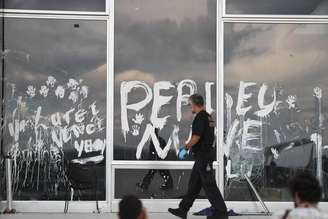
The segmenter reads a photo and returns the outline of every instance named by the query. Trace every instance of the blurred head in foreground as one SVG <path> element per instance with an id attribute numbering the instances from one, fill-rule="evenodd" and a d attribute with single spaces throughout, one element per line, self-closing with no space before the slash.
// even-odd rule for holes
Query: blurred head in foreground
<path id="1" fill-rule="evenodd" d="M 123 197 L 119 204 L 119 214 L 118 212 L 119 219 L 147 219 L 147 216 L 146 211 L 143 207 L 142 202 L 136 197 L 132 195 L 128 195 L 128 196 Z"/>
<path id="2" fill-rule="evenodd" d="M 319 202 L 321 198 L 322 193 L 320 184 L 316 177 L 311 174 L 307 173 L 301 173 L 292 178 L 289 183 L 289 189 L 293 198 L 295 205 L 295 207 L 301 207 L 305 208 L 310 207 L 316 207 Z"/>

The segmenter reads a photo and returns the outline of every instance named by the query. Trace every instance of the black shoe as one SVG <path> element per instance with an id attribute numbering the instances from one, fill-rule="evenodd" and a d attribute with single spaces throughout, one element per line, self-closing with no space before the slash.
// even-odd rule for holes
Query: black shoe
<path id="1" fill-rule="evenodd" d="M 165 183 L 161 185 L 160 188 L 162 190 L 169 190 L 173 189 L 173 184 L 167 183 L 169 184 L 165 184 Z"/>
<path id="2" fill-rule="evenodd" d="M 185 219 L 187 218 L 187 212 L 179 208 L 174 209 L 170 208 L 169 207 L 168 212 L 169 212 L 174 215 L 180 218 Z"/>
<path id="3" fill-rule="evenodd" d="M 211 216 L 207 216 L 207 219 L 228 219 L 228 212 L 226 211 L 217 211 Z"/>

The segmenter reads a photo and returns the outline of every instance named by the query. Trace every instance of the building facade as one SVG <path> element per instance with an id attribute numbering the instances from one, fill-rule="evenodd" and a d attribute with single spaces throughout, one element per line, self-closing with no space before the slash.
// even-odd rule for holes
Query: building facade
<path id="1" fill-rule="evenodd" d="M 201 93 L 206 99 L 206 110 L 216 118 L 216 143 L 217 159 L 214 165 L 219 186 L 231 208 L 244 211 L 259 211 L 261 207 L 251 190 L 244 175 L 249 177 L 261 196 L 272 210 L 292 205 L 287 188 L 288 179 L 299 171 L 309 171 L 316 175 L 322 184 L 324 193 L 322 206 L 326 206 L 328 193 L 327 98 L 327 66 L 328 1 L 286 0 L 177 0 L 173 1 L 155 0 L 88 0 L 52 1 L 3 0 L 2 33 L 2 82 L 1 86 L 3 122 L 1 144 L 1 154 L 11 156 L 14 207 L 20 211 L 34 211 L 55 212 L 63 210 L 70 162 L 91 168 L 79 176 L 82 180 L 95 176 L 97 180 L 97 196 L 102 211 L 117 211 L 118 200 L 127 194 L 137 194 L 151 211 L 166 211 L 166 207 L 175 206 L 186 190 L 193 158 L 182 161 L 177 160 L 177 151 L 189 137 L 192 118 L 188 105 L 188 96 L 194 93 Z M 94 191 L 74 191 L 70 211 L 85 212 L 94 210 Z M 1 159 L 1 197 L 5 199 L 4 159 Z M 198 209 L 209 206 L 202 192 L 194 209 Z M 165 140 L 165 145 L 161 147 L 155 134 L 155 127 L 160 129 L 159 135 Z M 155 148 L 150 150 L 149 141 L 154 141 Z"/>

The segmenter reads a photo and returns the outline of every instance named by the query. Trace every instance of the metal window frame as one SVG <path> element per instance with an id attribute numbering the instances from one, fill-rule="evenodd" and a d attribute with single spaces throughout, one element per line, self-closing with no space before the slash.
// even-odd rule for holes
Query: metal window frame
<path id="1" fill-rule="evenodd" d="M 236 13 L 236 14 L 227 12 L 227 6 L 226 2 L 230 0 L 220 0 L 218 1 L 222 1 L 223 13 L 224 14 L 222 14 L 224 18 L 246 18 L 265 19 L 305 19 L 303 18 L 312 19 L 321 19 L 328 18 L 328 11 L 326 15 L 324 14 L 320 15 L 302 14 L 293 15 L 291 14 L 252 14 L 244 13 L 240 14 Z"/>
<path id="2" fill-rule="evenodd" d="M 91 16 L 101 15 L 99 16 L 105 15 L 109 15 L 110 11 L 110 5 L 112 1 L 113 0 L 105 0 L 105 7 L 103 11 L 91 11 L 93 10 L 87 11 L 78 11 L 64 10 L 44 10 L 24 9 L 2 9 L 3 12 L 6 13 L 21 14 L 19 13 L 26 14 L 39 14 L 58 15 L 84 15 L 88 16 L 93 15 Z"/>

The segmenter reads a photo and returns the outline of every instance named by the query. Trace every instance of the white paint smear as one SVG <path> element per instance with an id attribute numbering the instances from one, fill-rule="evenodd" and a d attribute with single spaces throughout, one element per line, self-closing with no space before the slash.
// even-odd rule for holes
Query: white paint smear
<path id="1" fill-rule="evenodd" d="M 236 111 L 237 115 L 241 116 L 245 116 L 245 115 L 252 107 L 253 106 L 249 106 L 245 107 L 245 103 L 247 103 L 249 98 L 251 98 L 253 94 L 251 93 L 246 93 L 246 88 L 256 85 L 256 83 L 252 82 L 246 82 L 240 81 L 239 91 L 238 94 L 238 98 L 237 102 Z"/>
<path id="2" fill-rule="evenodd" d="M 273 99 L 271 103 L 269 104 L 265 104 L 265 95 L 268 88 L 269 87 L 265 84 L 263 84 L 260 89 L 259 91 L 258 98 L 258 103 L 259 107 L 261 110 L 255 112 L 255 115 L 262 118 L 268 116 L 273 110 L 276 103 L 276 92 L 274 88 L 273 95 Z"/>
<path id="3" fill-rule="evenodd" d="M 212 98 L 212 86 L 216 83 L 212 82 L 205 82 L 205 94 L 206 106 L 205 104 L 206 108 L 206 111 L 210 114 L 212 114 L 213 113 L 215 109 L 212 108 L 212 102 L 211 104 Z"/>
<path id="4" fill-rule="evenodd" d="M 176 104 L 177 112 L 177 120 L 178 122 L 181 121 L 182 113 L 182 105 L 188 105 L 188 100 L 190 96 L 191 95 L 197 92 L 197 85 L 195 81 L 188 79 L 184 80 L 183 80 L 178 84 L 177 89 L 178 93 L 177 100 L 177 106 Z M 186 87 L 189 89 L 189 93 L 187 94 L 183 94 L 183 88 Z"/>
<path id="5" fill-rule="evenodd" d="M 167 142 L 166 146 L 162 149 L 160 146 L 159 140 L 157 138 L 155 132 L 155 127 L 150 124 L 147 124 L 147 125 L 142 138 L 137 147 L 136 156 L 137 160 L 141 158 L 141 154 L 144 147 L 150 138 L 153 142 L 154 146 L 158 156 L 162 159 L 165 159 L 170 149 L 171 143 L 172 145 L 172 141 L 171 136 Z"/>
<path id="6" fill-rule="evenodd" d="M 137 112 L 143 108 L 151 101 L 153 96 L 151 88 L 144 82 L 138 81 L 131 81 L 125 82 L 124 80 L 121 84 L 120 90 L 121 96 L 121 124 L 122 132 L 125 140 L 126 142 L 126 135 L 130 130 L 128 121 L 127 110 L 133 110 Z M 136 103 L 130 104 L 128 104 L 128 95 L 131 91 L 133 89 L 137 89 L 135 88 L 140 88 L 144 90 L 146 95 L 146 96 L 143 100 Z"/>
<path id="7" fill-rule="evenodd" d="M 154 92 L 153 90 L 154 96 L 153 101 L 152 112 L 150 118 L 151 121 L 154 127 L 157 128 L 162 129 L 165 125 L 168 117 L 169 118 L 171 116 L 169 115 L 162 117 L 158 117 L 158 115 L 161 109 L 161 107 L 165 105 L 170 103 L 170 100 L 174 97 L 172 96 L 162 96 L 160 93 L 161 90 L 170 90 L 168 89 L 175 87 L 168 81 L 159 81 L 161 82 L 156 82 L 154 85 Z"/>

